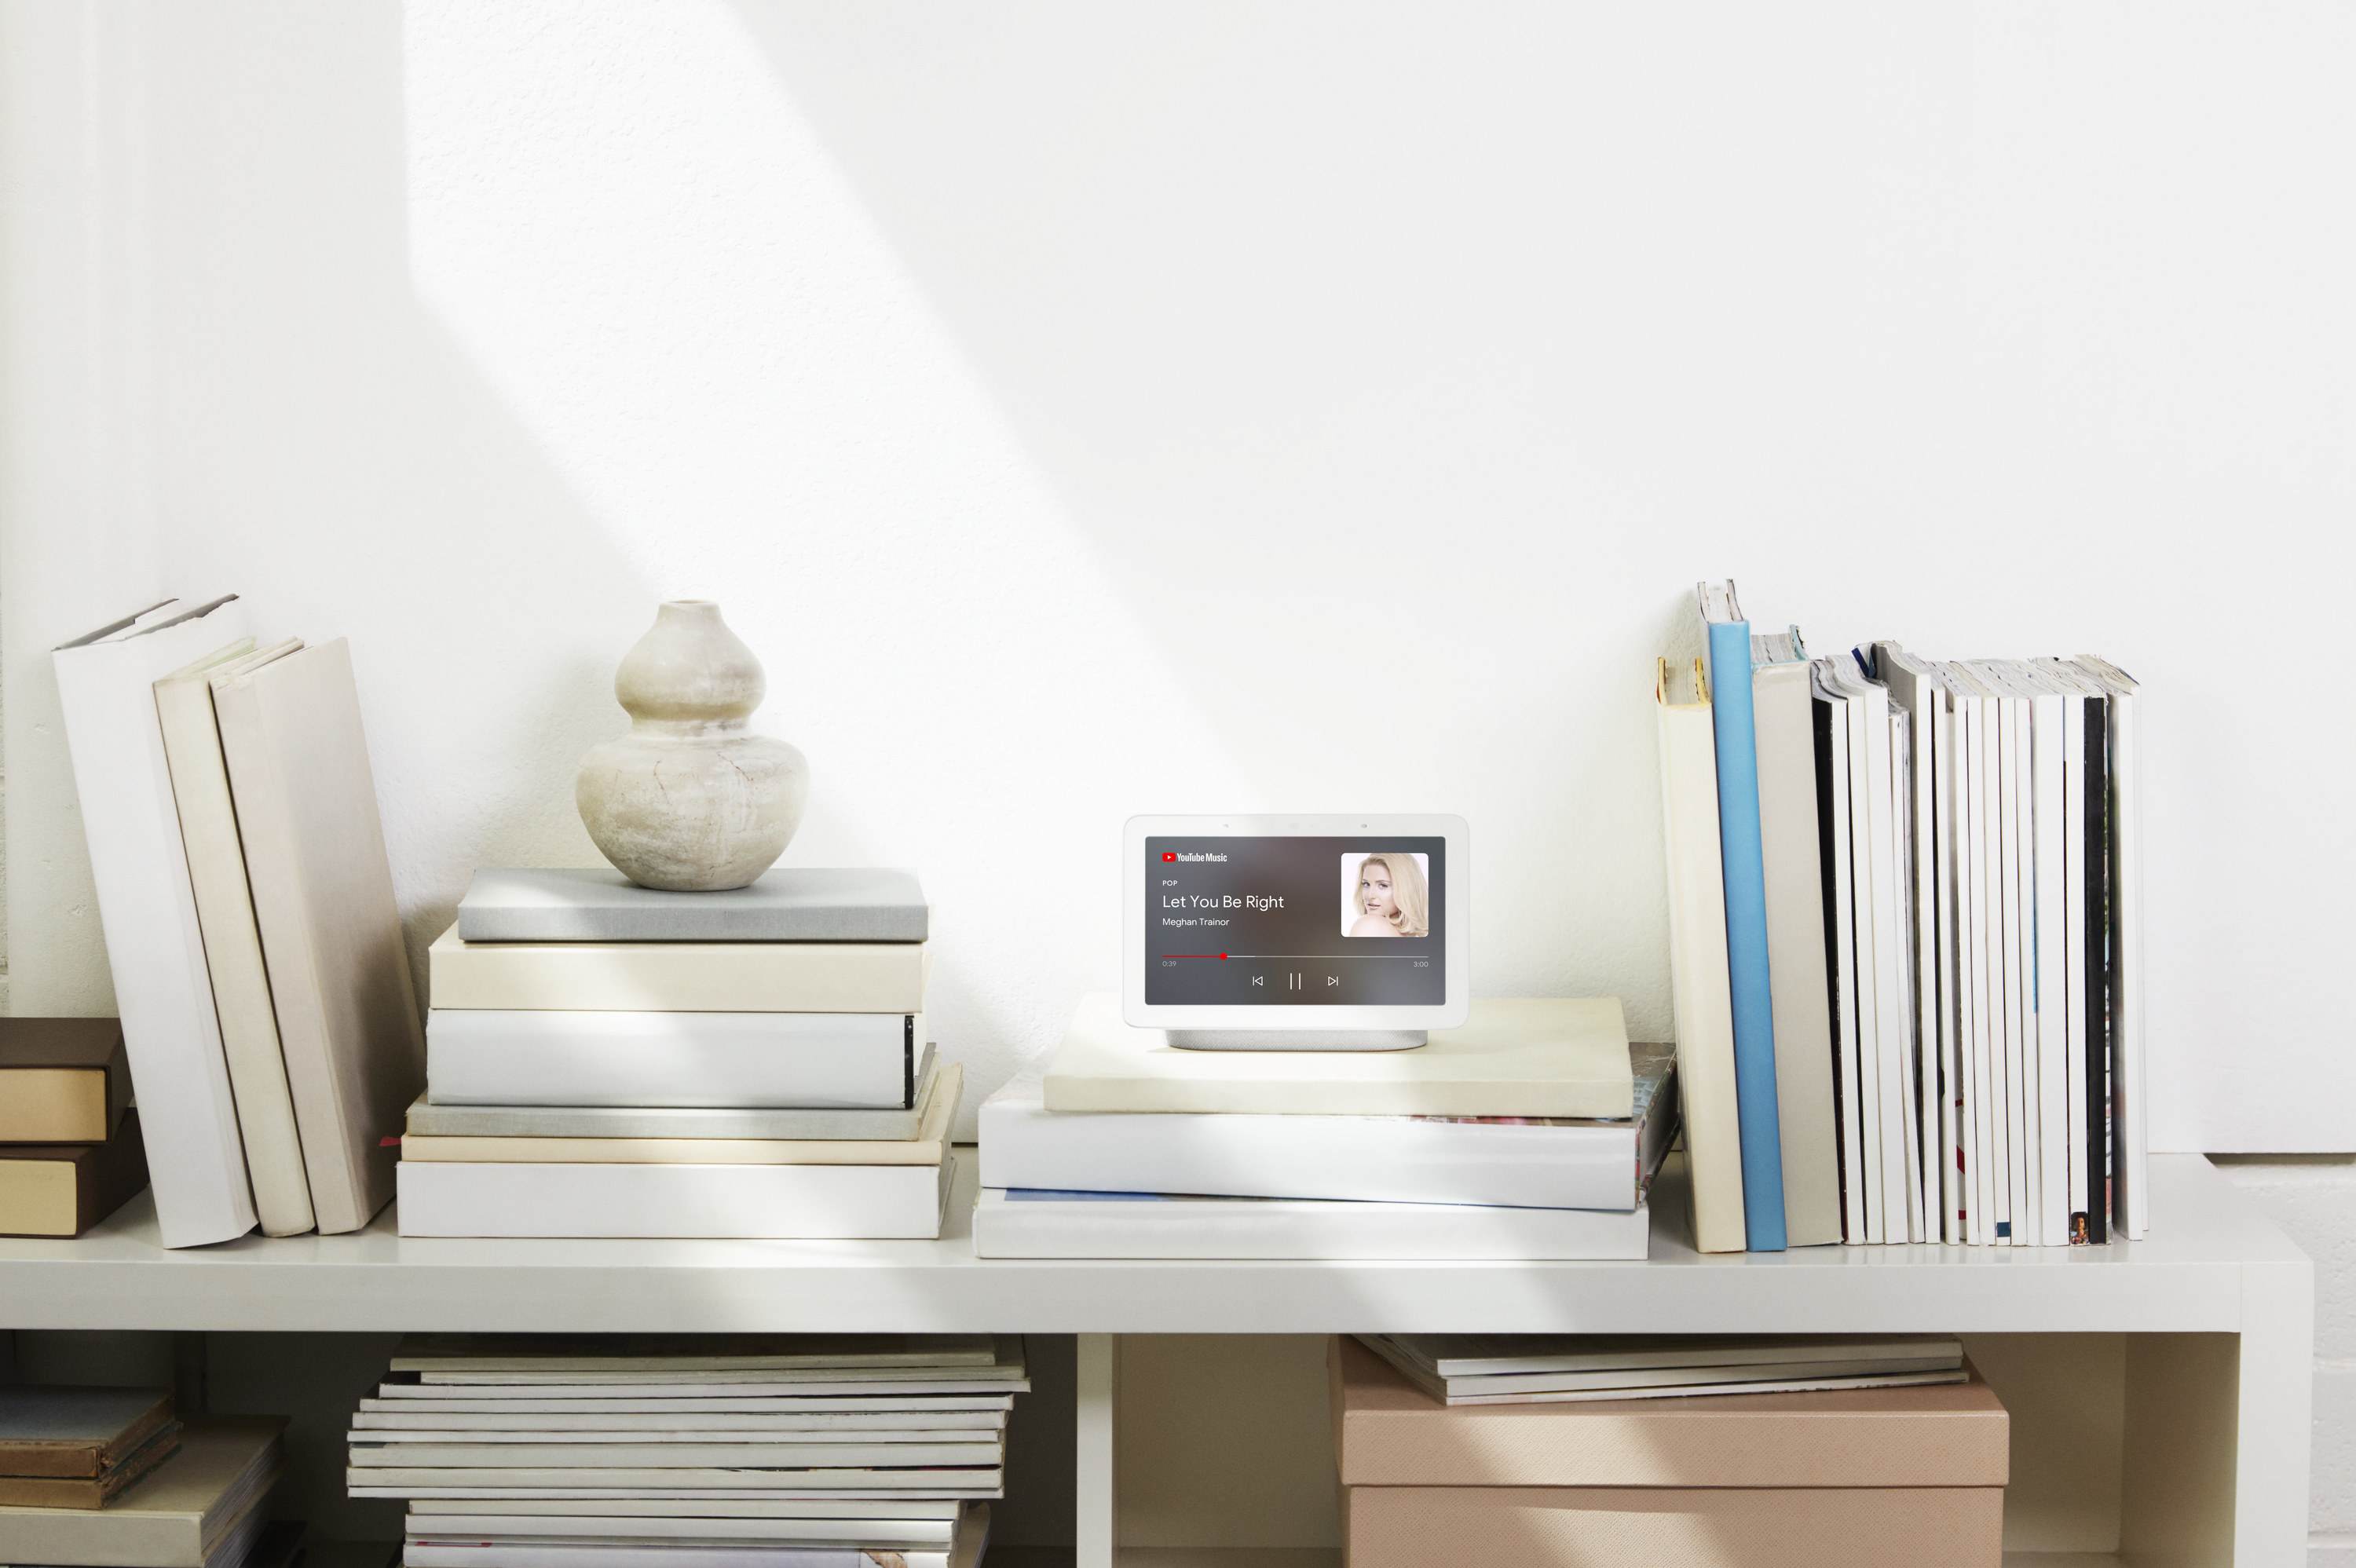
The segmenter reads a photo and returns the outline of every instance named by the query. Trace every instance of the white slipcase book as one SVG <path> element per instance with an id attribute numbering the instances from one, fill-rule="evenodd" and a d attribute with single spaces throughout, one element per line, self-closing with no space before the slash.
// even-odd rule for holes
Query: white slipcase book
<path id="1" fill-rule="evenodd" d="M 154 690 L 254 1202 L 264 1232 L 277 1237 L 313 1230 L 315 1214 L 212 697 L 212 677 L 253 669 L 301 648 L 294 638 L 257 652 L 245 638 L 155 682 Z"/>
<path id="2" fill-rule="evenodd" d="M 1555 1121 L 1382 1116 L 1047 1112 L 1037 1069 L 1020 1074 L 986 1100 L 980 1113 L 980 1184 L 989 1188 L 1162 1193 L 1630 1211 L 1666 1148 L 1675 1122 L 1673 1091 L 1665 1086 L 1665 1054 L 1657 1072 L 1638 1074 L 1639 1117 L 1620 1121 Z"/>
<path id="3" fill-rule="evenodd" d="M 831 1519 L 772 1520 L 727 1518 L 412 1514 L 407 1523 L 403 1563 L 419 1568 L 977 1568 L 991 1523 L 987 1502 L 960 1503 L 954 1520 Z"/>
<path id="4" fill-rule="evenodd" d="M 256 1223 L 240 1131 L 152 684 L 250 632 L 241 605 L 223 601 L 184 613 L 152 613 L 139 625 L 109 628 L 56 650 L 54 668 L 118 1009 L 141 1118 L 161 1241 L 167 1248 L 207 1244 L 240 1237 Z"/>
<path id="5" fill-rule="evenodd" d="M 387 857 L 348 645 L 341 638 L 254 667 L 241 666 L 213 678 L 213 698 L 316 1223 L 322 1233 L 349 1232 L 364 1226 L 392 1195 L 396 1151 L 384 1139 L 401 1134 L 404 1110 L 422 1087 L 423 1051 L 415 995 Z"/>
<path id="6" fill-rule="evenodd" d="M 929 943 L 781 942 L 466 942 L 454 923 L 429 948 L 433 1008 L 653 1011 L 922 1012 L 932 955 Z"/>
<path id="7" fill-rule="evenodd" d="M 936 1239 L 955 1165 L 953 1157 L 935 1166 L 535 1165 L 404 1162 L 399 1168 L 399 1230 L 402 1237 L 795 1239 Z"/>
<path id="8" fill-rule="evenodd" d="M 1643 1204 L 1630 1211 L 997 1189 L 980 1189 L 973 1223 L 976 1255 L 991 1258 L 1218 1260 L 1635 1261 L 1648 1255 L 1650 1211 Z"/>
<path id="9" fill-rule="evenodd" d="M 924 1015 L 873 1013 L 477 1010 L 434 1008 L 427 1026 L 427 1097 L 432 1104 L 589 1107 L 885 1109 L 912 1104 Z"/>

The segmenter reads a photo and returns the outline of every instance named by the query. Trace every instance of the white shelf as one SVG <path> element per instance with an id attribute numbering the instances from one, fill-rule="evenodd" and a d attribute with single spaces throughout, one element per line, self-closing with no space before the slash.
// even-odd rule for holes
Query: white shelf
<path id="1" fill-rule="evenodd" d="M 1812 1248 L 1774 1254 L 1697 1255 L 1688 1244 L 1676 1172 L 1663 1175 L 1650 1257 L 1645 1263 L 1058 1262 L 976 1260 L 970 1248 L 971 1150 L 963 1150 L 948 1222 L 938 1242 L 403 1241 L 388 1213 L 354 1235 L 243 1240 L 204 1249 L 162 1250 L 145 1196 L 80 1241 L 0 1240 L 0 1326 L 22 1328 L 316 1330 L 699 1331 L 1025 1329 L 1033 1332 L 1633 1331 L 1832 1331 L 1936 1328 L 1954 1331 L 2243 1332 L 2255 1301 L 2309 1296 L 2312 1264 L 2200 1156 L 2156 1157 L 2151 1176 L 2160 1224 L 2151 1241 L 2082 1249 Z"/>
<path id="2" fill-rule="evenodd" d="M 2157 1233 L 2147 1242 L 2083 1249 L 1816 1248 L 1775 1254 L 1697 1255 L 1687 1241 L 1680 1173 L 1663 1173 L 1649 1259 L 1642 1263 L 1060 1262 L 977 1260 L 971 1253 L 972 1151 L 963 1149 L 944 1235 L 935 1243 L 403 1241 L 388 1215 L 352 1236 L 246 1240 L 202 1250 L 163 1251 L 145 1198 L 80 1241 L 0 1240 L 0 1328 L 321 1331 L 1020 1331 L 1079 1334 L 1077 1568 L 1115 1568 L 1113 1335 L 1169 1333 L 1945 1331 L 1970 1334 L 2126 1334 L 2125 1557 L 2168 1550 L 2185 1563 L 2299 1563 L 2305 1555 L 2313 1265 L 2201 1157 L 2172 1155 L 2151 1161 Z M 2030 1554 L 2015 1567 L 2072 1568 L 2094 1559 Z M 1124 1552 L 1130 1568 L 1185 1568 L 1172 1558 Z"/>

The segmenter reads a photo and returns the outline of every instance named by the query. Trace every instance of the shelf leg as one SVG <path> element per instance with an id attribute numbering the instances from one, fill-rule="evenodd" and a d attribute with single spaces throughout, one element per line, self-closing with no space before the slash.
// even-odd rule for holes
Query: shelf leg
<path id="1" fill-rule="evenodd" d="M 2313 1264 L 2303 1257 L 2297 1262 L 2244 1265 L 2244 1320 L 2238 1355 L 2234 1534 L 2234 1564 L 2301 1564 L 2308 1559 L 2314 1325 Z"/>
<path id="2" fill-rule="evenodd" d="M 1076 1466 L 1076 1568 L 1112 1568 L 1116 1543 L 1115 1458 L 1115 1421 L 1118 1377 L 1117 1337 L 1109 1334 L 1077 1335 Z"/>

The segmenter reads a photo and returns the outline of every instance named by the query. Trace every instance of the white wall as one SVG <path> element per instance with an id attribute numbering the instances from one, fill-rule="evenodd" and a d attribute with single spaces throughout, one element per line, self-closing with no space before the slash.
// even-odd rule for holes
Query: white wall
<path id="1" fill-rule="evenodd" d="M 107 998 L 41 649 L 161 587 L 247 594 L 263 628 L 352 638 L 403 912 L 422 943 L 480 864 L 594 863 L 570 803 L 573 761 L 621 724 L 608 674 L 661 596 L 712 595 L 769 666 L 768 724 L 809 752 L 818 785 L 789 862 L 910 865 L 936 901 L 936 1031 L 985 1093 L 1115 970 L 1117 829 L 1141 809 L 1455 809 L 1474 825 L 1483 991 L 1620 994 L 1640 1034 L 1669 1025 L 1648 668 L 1678 596 L 1700 575 L 1734 575 L 1756 620 L 1797 622 L 1818 650 L 1890 635 L 1938 656 L 2102 651 L 2152 690 L 2154 1125 L 2164 1147 L 2326 1150 L 2356 1143 L 2345 1006 L 2348 732 L 2328 694 L 2355 477 L 2354 14 L 2342 7 L 1098 5 L 134 4 L 8 10 L 16 87 L 0 147 L 24 212 L 8 246 L 5 549 L 9 919 L 18 1011 L 102 1009 Z"/>

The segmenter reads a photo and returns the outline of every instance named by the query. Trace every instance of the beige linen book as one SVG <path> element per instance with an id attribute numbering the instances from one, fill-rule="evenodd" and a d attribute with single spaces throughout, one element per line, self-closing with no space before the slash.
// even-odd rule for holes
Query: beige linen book
<path id="1" fill-rule="evenodd" d="M 929 943 L 739 943 L 463 942 L 454 923 L 429 948 L 432 1006 L 437 1008 L 765 1012 L 921 1012 L 932 958 Z"/>
<path id="2" fill-rule="evenodd" d="M 961 1093 L 962 1065 L 952 1063 L 942 1067 L 927 1097 L 916 1138 L 894 1141 L 851 1139 L 737 1139 L 452 1136 L 406 1136 L 400 1156 L 405 1161 L 571 1164 L 881 1165 L 938 1166 L 945 1157 L 948 1133 Z"/>
<path id="3" fill-rule="evenodd" d="M 155 696 L 208 966 L 257 1212 L 264 1233 L 279 1237 L 310 1231 L 315 1216 L 213 703 L 213 681 L 254 670 L 302 647 L 295 638 L 256 652 L 249 638 L 155 682 Z"/>
<path id="4" fill-rule="evenodd" d="M 1664 658 L 1656 666 L 1656 696 L 1681 1111 L 1693 1199 L 1697 1250 L 1737 1253 L 1747 1249 L 1733 1053 L 1733 1035 L 1717 791 L 1715 735 L 1703 662 L 1676 665 Z"/>
<path id="5" fill-rule="evenodd" d="M 423 1089 L 423 1042 L 346 641 L 337 639 L 215 681 L 214 699 L 317 1227 L 325 1234 L 359 1230 L 393 1195 L 397 1147 L 381 1144 L 402 1130 L 404 1111 Z"/>
<path id="6" fill-rule="evenodd" d="M 1172 1048 L 1162 1029 L 1130 1028 L 1122 1020 L 1118 996 L 1099 992 L 1082 997 L 1043 1083 L 1047 1111 L 1437 1115 L 1626 1118 L 1633 1113 L 1633 1083 L 1623 1015 L 1616 998 L 1475 998 L 1466 1025 L 1430 1032 L 1429 1044 L 1413 1050 L 1373 1052 L 1209 1052 Z"/>
<path id="7" fill-rule="evenodd" d="M 179 1452 L 102 1509 L 0 1507 L 0 1547 L 15 1563 L 109 1563 L 123 1568 L 204 1568 L 239 1525 L 249 1522 L 278 1476 L 280 1438 L 287 1420 L 279 1416 L 191 1416 L 181 1432 Z"/>

